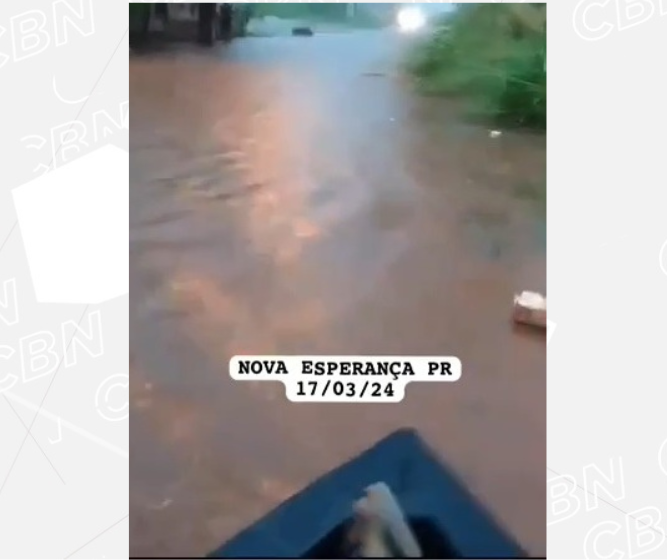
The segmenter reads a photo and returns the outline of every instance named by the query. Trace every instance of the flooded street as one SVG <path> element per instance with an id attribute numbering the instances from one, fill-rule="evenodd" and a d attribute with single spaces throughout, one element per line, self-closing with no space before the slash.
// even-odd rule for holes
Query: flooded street
<path id="1" fill-rule="evenodd" d="M 509 318 L 513 293 L 525 289 L 546 291 L 545 216 L 533 191 L 543 188 L 546 175 L 545 138 L 509 132 L 491 139 L 487 128 L 467 123 L 452 102 L 416 97 L 395 74 L 404 39 L 385 32 L 323 34 L 312 38 L 248 38 L 207 51 L 185 46 L 163 53 L 130 55 L 130 249 L 131 455 L 130 556 L 203 555 L 308 483 L 399 427 L 414 426 L 532 555 L 546 555 L 545 507 L 546 431 L 546 347 L 544 337 L 514 330 Z M 404 403 L 389 405 L 294 404 L 286 400 L 282 384 L 231 381 L 227 363 L 234 354 L 310 354 L 457 355 L 463 362 L 463 375 L 458 383 L 410 385 Z"/>

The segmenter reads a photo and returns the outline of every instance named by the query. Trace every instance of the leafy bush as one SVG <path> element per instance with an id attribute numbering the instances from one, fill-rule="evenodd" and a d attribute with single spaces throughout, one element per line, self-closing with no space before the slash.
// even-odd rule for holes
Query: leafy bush
<path id="1" fill-rule="evenodd" d="M 473 114 L 492 119 L 506 125 L 528 126 L 538 128 L 546 128 L 546 9 L 544 4 L 464 4 L 439 24 L 433 35 L 415 48 L 408 62 L 408 68 L 423 91 L 432 94 L 459 94 L 468 99 Z"/>

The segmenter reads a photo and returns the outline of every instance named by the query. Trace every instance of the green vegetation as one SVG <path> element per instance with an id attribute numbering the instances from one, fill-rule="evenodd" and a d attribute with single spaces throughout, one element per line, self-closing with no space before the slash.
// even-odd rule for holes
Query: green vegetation
<path id="1" fill-rule="evenodd" d="M 337 23 L 358 26 L 367 26 L 372 27 L 380 24 L 380 20 L 372 4 L 355 4 L 354 9 L 350 15 L 348 11 L 348 4 L 344 3 L 258 3 L 252 5 L 253 17 L 273 16 L 285 19 L 306 21 L 314 23 L 318 22 Z"/>
<path id="2" fill-rule="evenodd" d="M 129 3 L 129 12 L 130 18 L 135 18 L 142 17 L 150 11 L 152 4 L 144 3 Z"/>
<path id="3" fill-rule="evenodd" d="M 467 101 L 472 115 L 495 121 L 506 126 L 520 126 L 546 129 L 546 4 L 489 4 L 459 4 L 457 10 L 440 23 L 435 32 L 412 52 L 408 64 L 408 70 L 414 76 L 421 91 L 428 94 L 447 95 L 459 95 Z"/>
<path id="4" fill-rule="evenodd" d="M 129 29 L 131 38 L 136 34 L 146 33 L 148 27 L 148 23 L 152 6 L 152 4 L 144 3 L 129 3 Z"/>

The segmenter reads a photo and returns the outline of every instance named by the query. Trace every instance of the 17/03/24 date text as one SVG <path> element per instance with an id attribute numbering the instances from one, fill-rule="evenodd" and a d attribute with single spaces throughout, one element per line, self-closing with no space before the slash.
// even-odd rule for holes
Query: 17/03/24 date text
<path id="1" fill-rule="evenodd" d="M 404 398 L 406 385 L 411 382 L 454 382 L 461 378 L 461 361 L 456 357 L 428 356 L 267 356 L 254 356 L 235 356 L 230 361 L 230 375 L 234 380 L 271 381 L 281 381 L 285 385 L 287 398 L 295 402 L 399 402 Z"/>

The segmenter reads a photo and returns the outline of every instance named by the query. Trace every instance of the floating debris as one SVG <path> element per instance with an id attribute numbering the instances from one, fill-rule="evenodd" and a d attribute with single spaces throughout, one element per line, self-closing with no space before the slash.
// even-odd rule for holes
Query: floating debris
<path id="1" fill-rule="evenodd" d="M 149 509 L 156 511 L 165 509 L 166 508 L 173 503 L 173 499 L 164 499 L 161 503 L 157 505 L 149 506 Z"/>
<path id="2" fill-rule="evenodd" d="M 513 314 L 513 318 L 515 322 L 538 327 L 546 328 L 547 324 L 547 301 L 545 296 L 535 292 L 524 291 L 520 294 L 514 296 Z"/>

